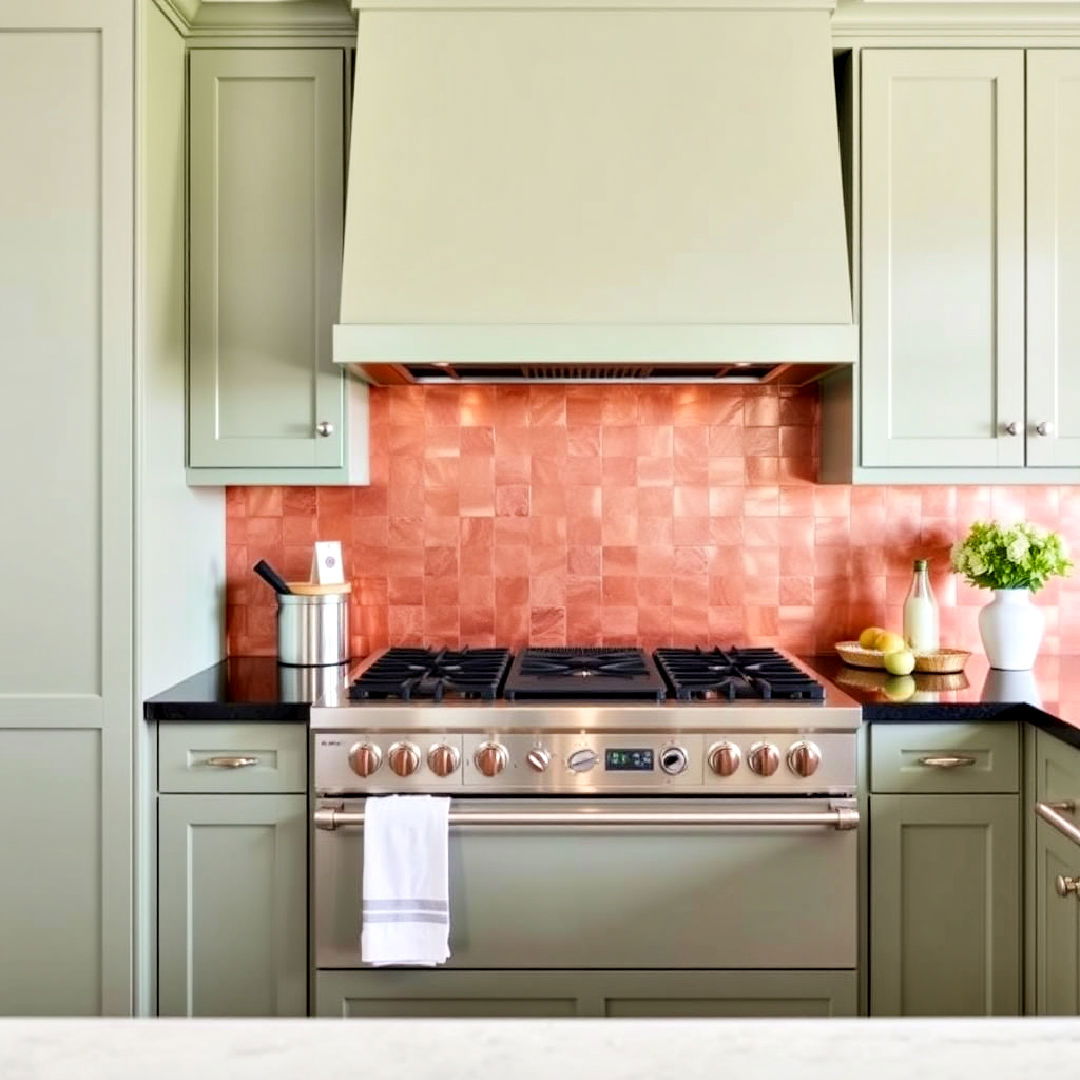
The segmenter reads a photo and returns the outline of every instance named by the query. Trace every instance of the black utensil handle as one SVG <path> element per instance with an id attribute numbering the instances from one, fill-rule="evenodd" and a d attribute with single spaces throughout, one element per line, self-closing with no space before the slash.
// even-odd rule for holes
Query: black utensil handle
<path id="1" fill-rule="evenodd" d="M 291 590 L 283 578 L 264 560 L 260 560 L 253 567 L 254 572 L 258 575 L 272 587 L 277 594 L 291 594 Z"/>

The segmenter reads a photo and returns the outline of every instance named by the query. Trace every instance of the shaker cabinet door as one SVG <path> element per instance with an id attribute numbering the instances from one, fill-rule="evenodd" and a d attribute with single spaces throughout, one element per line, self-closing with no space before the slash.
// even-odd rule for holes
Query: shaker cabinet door
<path id="1" fill-rule="evenodd" d="M 861 464 L 865 467 L 1003 467 L 1024 465 L 1024 55 L 1022 50 L 867 50 L 862 53 L 862 289 Z"/>
<path id="2" fill-rule="evenodd" d="M 1034 467 L 1080 466 L 1080 148 L 1080 50 L 1030 50 L 1027 55 L 1027 251 L 1028 305 L 1027 336 L 1027 464 Z"/>
<path id="3" fill-rule="evenodd" d="M 1075 892 L 1060 896 L 1056 887 L 1058 878 L 1080 878 L 1080 847 L 1040 820 L 1035 828 L 1035 951 L 1035 1006 L 1038 1015 L 1080 1015 L 1080 903 Z"/>
<path id="4" fill-rule="evenodd" d="M 162 795 L 159 800 L 159 882 L 158 942 L 159 1014 L 165 1016 L 216 1017 L 241 1016 L 305 1016 L 308 1009 L 306 795 Z"/>
<path id="5" fill-rule="evenodd" d="M 1020 1011 L 1020 799 L 1012 794 L 874 795 L 870 797 L 871 866 L 870 873 L 870 1013 L 877 1016 L 947 1016 L 1018 1015 Z"/>
<path id="6" fill-rule="evenodd" d="M 277 482 L 289 483 L 287 468 L 343 468 L 347 455 L 347 375 L 331 361 L 331 337 L 340 295 L 344 193 L 344 52 L 339 49 L 192 49 L 190 60 L 190 350 L 189 463 L 192 468 L 275 468 L 284 470 Z"/>

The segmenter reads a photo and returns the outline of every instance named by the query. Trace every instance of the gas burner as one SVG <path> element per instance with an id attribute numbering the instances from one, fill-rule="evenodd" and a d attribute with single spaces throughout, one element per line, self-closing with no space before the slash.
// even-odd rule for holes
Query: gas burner
<path id="1" fill-rule="evenodd" d="M 505 697 L 509 700 L 534 699 L 644 699 L 660 701 L 667 697 L 664 684 L 652 660 L 641 649 L 625 648 L 527 648 L 516 657 L 506 682 Z"/>
<path id="2" fill-rule="evenodd" d="M 658 649 L 654 654 L 659 667 L 679 700 L 730 700 L 743 699 L 821 701 L 826 697 L 824 687 L 777 650 L 770 648 L 719 649 L 703 650 L 699 647 L 692 649 Z"/>
<path id="3" fill-rule="evenodd" d="M 498 697 L 511 656 L 508 650 L 496 648 L 488 649 L 437 650 L 418 648 L 390 648 L 362 673 L 349 690 L 349 697 L 354 700 L 398 698 L 404 700 L 428 699 L 438 702 L 446 697 L 455 698 L 493 700 Z"/>

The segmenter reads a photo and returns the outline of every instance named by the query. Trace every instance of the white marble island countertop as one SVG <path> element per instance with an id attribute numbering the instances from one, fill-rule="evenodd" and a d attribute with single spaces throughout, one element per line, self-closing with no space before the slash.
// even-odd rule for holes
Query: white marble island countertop
<path id="1" fill-rule="evenodd" d="M 0 1077 L 7 1080 L 172 1080 L 180 1078 L 250 1080 L 302 1077 L 408 1078 L 412 1080 L 643 1080 L 666 1077 L 682 1080 L 837 1080 L 841 1078 L 884 1080 L 961 1080 L 1075 1075 L 1080 1040 L 1080 1019 L 1021 1019 L 895 1020 L 533 1020 L 453 1021 L 0 1019 Z"/>

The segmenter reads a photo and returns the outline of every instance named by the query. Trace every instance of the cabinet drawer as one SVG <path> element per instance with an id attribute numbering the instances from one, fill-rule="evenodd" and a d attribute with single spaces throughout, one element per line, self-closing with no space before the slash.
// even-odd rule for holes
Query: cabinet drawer
<path id="1" fill-rule="evenodd" d="M 1010 793 L 1019 791 L 1019 730 L 1016 722 L 990 722 L 986 723 L 912 724 L 876 724 L 871 731 L 871 791 L 885 793 Z"/>
<path id="2" fill-rule="evenodd" d="M 304 793 L 307 788 L 306 744 L 307 726 L 300 724 L 223 723 L 159 724 L 159 791 L 173 793 Z"/>
<path id="3" fill-rule="evenodd" d="M 1057 802 L 1069 800 L 1080 802 L 1080 749 L 1070 746 L 1054 736 L 1042 731 L 1035 731 L 1036 776 L 1035 789 L 1037 802 Z"/>

